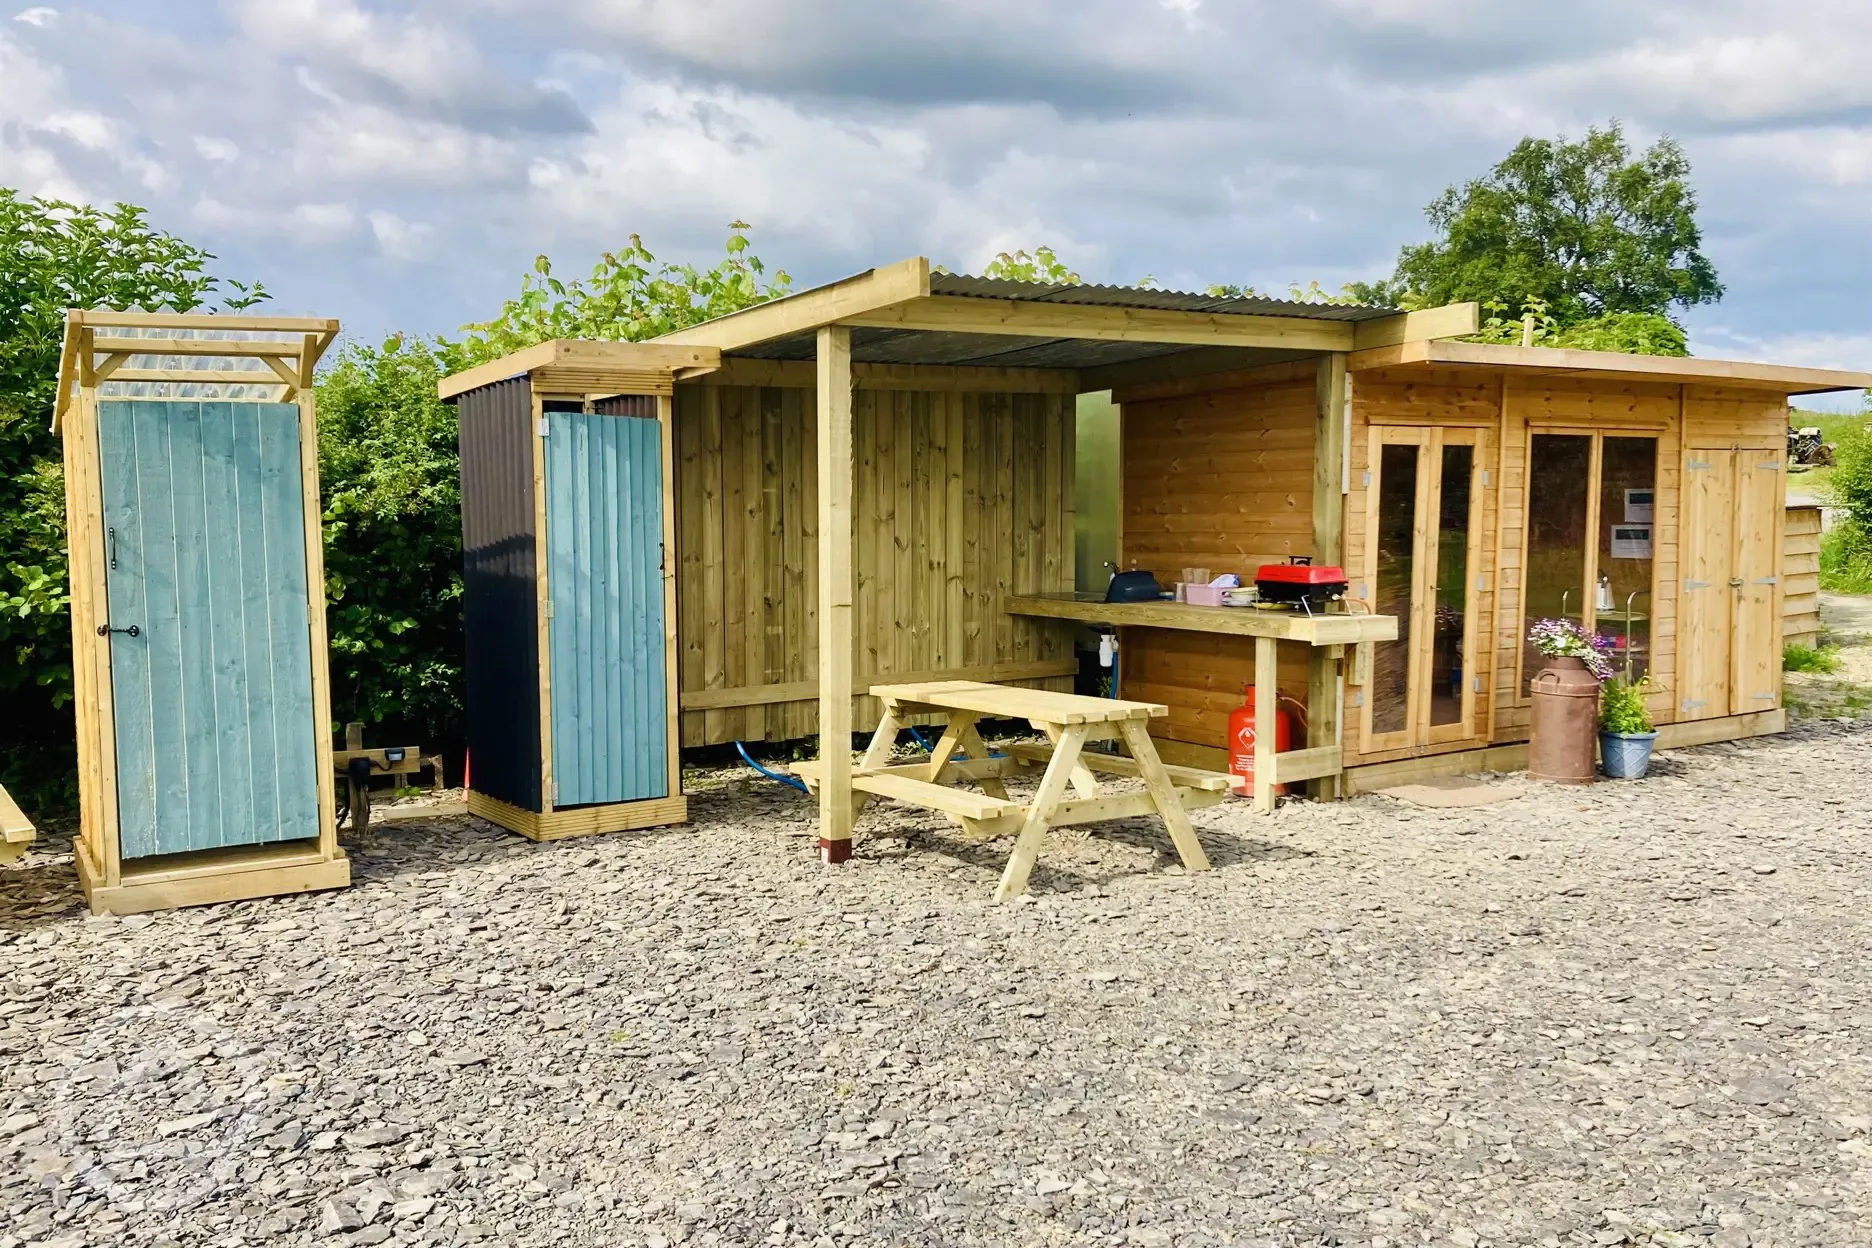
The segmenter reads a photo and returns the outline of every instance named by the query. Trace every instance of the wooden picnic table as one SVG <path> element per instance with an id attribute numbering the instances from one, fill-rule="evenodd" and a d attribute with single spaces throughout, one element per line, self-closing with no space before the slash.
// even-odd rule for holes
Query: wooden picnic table
<path id="1" fill-rule="evenodd" d="M 852 774 L 854 819 L 872 797 L 884 797 L 944 813 L 972 834 L 983 837 L 1018 830 L 1016 844 L 994 896 L 1000 901 L 1022 894 L 1048 829 L 1144 815 L 1161 817 L 1186 870 L 1207 871 L 1209 864 L 1187 816 L 1187 809 L 1220 803 L 1230 787 L 1225 774 L 1163 764 L 1147 731 L 1148 719 L 1169 713 L 1164 705 L 1049 692 L 967 681 L 874 685 L 869 691 L 884 707 L 866 754 Z M 898 733 L 916 716 L 946 715 L 946 727 L 926 762 L 891 764 Z M 1027 720 L 1050 744 L 1016 744 L 996 758 L 983 743 L 977 725 L 982 718 Z M 1036 792 L 1025 803 L 1010 799 L 1002 778 L 1028 768 L 1045 768 Z M 1143 792 L 1102 793 L 1095 773 L 1143 779 Z M 794 770 L 816 791 L 823 766 L 823 761 L 796 764 Z M 1129 756 L 1083 751 L 1089 741 L 1117 740 Z M 973 782 L 980 793 L 955 787 L 959 781 Z"/>

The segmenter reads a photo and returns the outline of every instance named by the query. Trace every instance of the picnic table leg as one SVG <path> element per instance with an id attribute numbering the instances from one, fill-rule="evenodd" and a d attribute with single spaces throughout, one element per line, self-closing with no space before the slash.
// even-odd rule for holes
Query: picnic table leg
<path id="1" fill-rule="evenodd" d="M 883 717 L 878 717 L 878 730 L 870 735 L 870 745 L 865 746 L 865 757 L 856 765 L 860 772 L 891 763 L 891 750 L 897 749 L 897 734 L 902 727 L 895 705 L 885 704 Z M 847 836 L 841 840 L 825 840 L 819 844 L 827 864 L 846 863 L 852 859 L 852 838 Z M 857 817 L 865 813 L 865 806 L 870 805 L 870 793 L 852 792 L 852 821 L 857 824 Z"/>
<path id="2" fill-rule="evenodd" d="M 1137 762 L 1148 790 L 1164 822 L 1185 869 L 1189 871 L 1207 871 L 1210 866 L 1174 785 L 1165 770 L 1143 721 L 1127 720 L 1120 727 L 1133 759 Z"/>
<path id="3" fill-rule="evenodd" d="M 1030 804 L 1014 849 L 995 894 L 996 901 L 1010 900 L 1025 891 L 1028 878 L 1043 841 L 1049 817 L 1068 787 L 1071 775 L 1088 732 L 1087 725 L 1077 724 L 1066 727 Z"/>
<path id="4" fill-rule="evenodd" d="M 1071 783 L 1075 793 L 1079 798 L 1092 798 L 1097 796 L 1099 792 L 1098 783 L 1093 773 L 1082 764 L 1076 764 L 1071 774 Z M 1057 751 L 1062 733 L 1056 725 L 1034 722 L 1034 726 L 1044 733 Z"/>
<path id="5" fill-rule="evenodd" d="M 990 756 L 990 752 L 983 741 L 976 726 L 976 716 L 971 715 L 968 724 L 960 735 L 960 744 L 972 759 L 987 760 Z M 984 776 L 978 782 L 983 792 L 988 796 L 1002 800 L 1008 800 L 1007 790 L 1000 777 Z"/>
<path id="6" fill-rule="evenodd" d="M 932 783 L 941 783 L 942 772 L 947 767 L 973 727 L 976 717 L 973 713 L 964 711 L 951 711 L 944 731 L 936 746 L 931 749 L 926 779 Z"/>

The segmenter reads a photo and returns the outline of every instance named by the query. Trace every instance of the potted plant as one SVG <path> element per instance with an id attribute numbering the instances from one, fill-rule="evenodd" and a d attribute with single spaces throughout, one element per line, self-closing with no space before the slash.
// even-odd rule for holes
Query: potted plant
<path id="1" fill-rule="evenodd" d="M 1636 779 L 1646 774 L 1658 734 L 1645 704 L 1645 695 L 1651 690 L 1647 677 L 1634 682 L 1616 679 L 1606 681 L 1602 688 L 1600 722 L 1600 750 L 1603 769 L 1609 778 Z"/>

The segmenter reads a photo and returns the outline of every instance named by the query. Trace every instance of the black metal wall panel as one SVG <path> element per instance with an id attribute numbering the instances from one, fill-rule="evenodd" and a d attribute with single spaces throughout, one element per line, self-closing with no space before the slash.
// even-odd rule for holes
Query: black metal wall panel
<path id="1" fill-rule="evenodd" d="M 466 709 L 474 790 L 531 812 L 542 810 L 538 624 L 532 443 L 532 403 L 529 382 L 522 376 L 465 393 L 457 399 L 460 433 L 466 645 Z"/>

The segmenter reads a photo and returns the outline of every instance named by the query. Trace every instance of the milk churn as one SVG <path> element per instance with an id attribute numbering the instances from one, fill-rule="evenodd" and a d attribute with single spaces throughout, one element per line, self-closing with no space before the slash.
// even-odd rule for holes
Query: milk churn
<path id="1" fill-rule="evenodd" d="M 1575 657 L 1550 657 L 1531 683 L 1532 707 L 1528 773 L 1531 778 L 1565 784 L 1585 784 L 1595 780 L 1594 749 L 1601 685 L 1582 660 Z"/>

